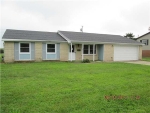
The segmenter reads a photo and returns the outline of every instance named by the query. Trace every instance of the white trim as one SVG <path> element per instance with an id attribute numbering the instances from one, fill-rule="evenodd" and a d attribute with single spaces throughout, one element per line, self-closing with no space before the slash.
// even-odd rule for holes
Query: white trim
<path id="1" fill-rule="evenodd" d="M 93 62 L 94 60 L 95 54 L 94 56 L 95 52 L 95 44 L 93 44 Z"/>
<path id="2" fill-rule="evenodd" d="M 104 52 L 105 54 L 105 45 L 103 43 L 103 61 L 105 60 L 104 56 L 105 58 Z M 114 56 L 113 57 L 113 62 L 114 60 Z M 112 49 L 114 50 L 114 48 Z M 113 52 L 114 55 L 114 51 Z M 113 47 L 114 47 L 114 46 L 113 45 Z"/>
<path id="3" fill-rule="evenodd" d="M 56 57 L 55 59 L 47 59 L 47 55 L 51 54 L 55 54 L 56 55 L 57 48 L 56 43 L 46 43 L 46 60 L 56 60 L 57 56 Z M 55 52 L 47 52 L 47 44 L 54 44 L 55 46 Z"/>
<path id="4" fill-rule="evenodd" d="M 93 45 L 91 44 L 86 44 L 84 45 L 88 45 L 88 54 L 84 54 L 84 52 L 82 53 L 85 55 L 93 55 L 93 54 L 90 54 L 90 45 Z M 97 55 L 97 46 L 98 45 L 92 44 L 96 46 L 96 54 L 94 50 L 94 56 L 95 55 Z M 83 49 L 84 50 L 84 46 Z"/>
<path id="5" fill-rule="evenodd" d="M 70 43 L 68 46 L 69 47 L 69 52 L 68 52 L 68 59 L 70 61 L 76 60 L 75 44 Z M 74 46 L 74 52 L 71 51 L 73 49 L 71 48 L 71 44 L 72 44 L 72 47 Z M 74 57 L 72 57 L 73 56 L 73 53 L 75 55 Z M 71 53 L 72 52 L 72 53 Z M 72 54 L 72 55 L 71 54 Z M 73 59 L 74 58 L 74 59 Z"/>
<path id="6" fill-rule="evenodd" d="M 84 44 L 82 44 L 82 62 L 84 57 L 83 50 Z"/>
<path id="7" fill-rule="evenodd" d="M 71 59 L 70 59 L 72 63 L 72 43 L 71 44 L 71 56 L 70 57 Z M 74 48 L 75 50 L 75 47 Z"/>
<path id="8" fill-rule="evenodd" d="M 71 43 L 71 40 L 65 36 L 58 30 L 58 34 L 62 36 L 65 40 L 67 40 L 68 43 Z"/>
<path id="9" fill-rule="evenodd" d="M 46 43 L 46 54 L 56 54 L 56 44 L 54 43 Z M 55 46 L 55 52 L 47 52 L 47 44 L 54 44 Z"/>
<path id="10" fill-rule="evenodd" d="M 68 42 L 66 41 L 62 41 L 50 40 L 36 40 L 24 39 L 2 39 L 2 41 L 25 41 L 36 42 L 34 41 L 41 42 Z"/>
<path id="11" fill-rule="evenodd" d="M 82 44 L 83 42 L 89 44 L 111 44 L 124 45 L 145 45 L 143 44 L 138 44 L 134 43 L 136 44 L 132 43 L 124 43 L 110 42 L 102 42 L 88 41 L 77 41 L 79 42 L 75 41 L 72 41 L 73 43 Z"/>
<path id="12" fill-rule="evenodd" d="M 90 43 L 94 43 L 94 44 L 118 44 L 119 45 L 120 44 L 120 45 L 146 45 L 141 43 L 141 44 L 134 44 L 134 43 L 117 43 L 117 42 L 95 42 L 95 41 L 75 41 L 74 39 L 72 42 L 74 43 L 77 43 L 77 44 L 82 44 L 83 42 L 88 44 L 90 44 Z M 66 38 L 66 40 L 68 39 L 68 41 L 55 41 L 56 40 L 2 39 L 2 41 L 13 41 L 14 42 L 14 41 L 30 41 L 30 42 L 34 42 L 37 41 L 37 42 L 64 42 L 65 44 L 66 42 L 71 43 L 71 41 L 67 37 L 64 36 L 64 37 L 62 36 L 63 38 Z M 68 41 L 69 41 L 69 42 Z"/>
<path id="13" fill-rule="evenodd" d="M 29 54 L 30 55 L 30 59 L 21 59 L 22 60 L 31 60 L 31 42 L 19 42 L 19 60 L 20 62 L 20 54 Z M 22 43 L 28 43 L 29 45 L 29 52 L 20 52 L 20 44 Z"/>

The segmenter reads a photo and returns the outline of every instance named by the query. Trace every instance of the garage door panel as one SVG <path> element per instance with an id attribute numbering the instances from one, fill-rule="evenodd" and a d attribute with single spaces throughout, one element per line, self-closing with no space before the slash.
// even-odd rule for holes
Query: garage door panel
<path id="1" fill-rule="evenodd" d="M 139 50 L 138 46 L 130 46 L 118 45 L 114 45 L 114 61 L 118 61 L 133 60 L 138 60 L 138 48 Z"/>

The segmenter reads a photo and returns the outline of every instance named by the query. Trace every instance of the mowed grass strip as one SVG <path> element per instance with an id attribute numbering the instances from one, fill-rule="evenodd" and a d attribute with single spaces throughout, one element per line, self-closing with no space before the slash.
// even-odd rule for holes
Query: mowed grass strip
<path id="1" fill-rule="evenodd" d="M 149 61 L 150 63 L 150 57 L 143 57 L 142 60 L 147 61 Z"/>
<path id="2" fill-rule="evenodd" d="M 114 113 L 119 112 L 126 113 L 148 113 L 150 110 L 150 66 L 132 64 L 122 63 L 78 63 L 56 62 L 43 62 L 39 63 L 23 63 L 5 64 L 1 64 L 1 112 L 4 113 Z M 132 98 L 115 99 L 112 98 L 106 99 L 105 96 L 111 97 L 120 95 L 130 97 L 141 96 L 138 99 Z"/>

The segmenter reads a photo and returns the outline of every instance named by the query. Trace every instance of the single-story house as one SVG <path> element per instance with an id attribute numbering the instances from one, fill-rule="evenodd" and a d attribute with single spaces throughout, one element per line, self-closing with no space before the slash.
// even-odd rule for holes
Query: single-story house
<path id="1" fill-rule="evenodd" d="M 4 42 L 4 61 L 6 62 L 23 61 L 38 61 L 49 60 L 70 61 L 77 60 L 79 61 L 84 59 L 105 61 L 119 61 L 134 60 L 138 60 L 142 59 L 142 43 L 117 35 L 101 34 L 92 33 L 64 31 L 52 32 L 31 31 L 23 30 L 13 30 L 7 29 L 2 38 Z"/>
<path id="2" fill-rule="evenodd" d="M 150 57 L 150 43 L 149 45 L 150 37 L 150 32 L 147 33 L 141 36 L 136 39 L 138 42 L 142 42 L 144 45 L 142 48 L 142 56 L 145 57 Z"/>

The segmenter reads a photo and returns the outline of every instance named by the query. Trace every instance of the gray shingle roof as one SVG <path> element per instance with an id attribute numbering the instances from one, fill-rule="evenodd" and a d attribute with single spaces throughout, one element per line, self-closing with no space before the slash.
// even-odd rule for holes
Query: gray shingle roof
<path id="1" fill-rule="evenodd" d="M 131 39 L 129 39 L 125 37 L 118 35 L 114 35 L 102 34 L 90 33 L 78 32 L 62 31 L 58 31 L 61 33 L 72 41 L 76 41 L 74 42 L 78 41 L 78 42 L 82 41 L 85 42 L 83 41 L 87 42 L 85 41 L 98 42 L 103 42 L 101 43 L 105 42 L 112 43 L 110 42 L 117 43 L 126 43 L 137 44 L 141 44 L 141 43 Z"/>
<path id="2" fill-rule="evenodd" d="M 130 39 L 117 35 L 100 34 L 92 33 L 87 33 L 66 31 L 58 31 L 65 36 L 70 40 L 76 42 L 90 42 L 107 43 L 123 43 L 138 44 L 140 45 L 143 44 L 134 40 Z M 54 41 L 66 41 L 67 43 L 67 40 L 66 40 L 57 33 L 55 32 L 49 32 L 35 31 L 19 30 L 15 30 L 7 29 L 2 38 L 3 39 L 18 39 L 35 40 L 39 40 L 43 41 L 41 40 Z"/>
<path id="3" fill-rule="evenodd" d="M 46 40 L 61 41 L 66 41 L 65 39 L 60 36 L 60 35 L 55 32 L 48 32 L 34 31 L 19 30 L 12 30 L 8 29 L 8 31 L 7 29 L 2 38 L 3 39 L 22 39 L 37 40 Z"/>

